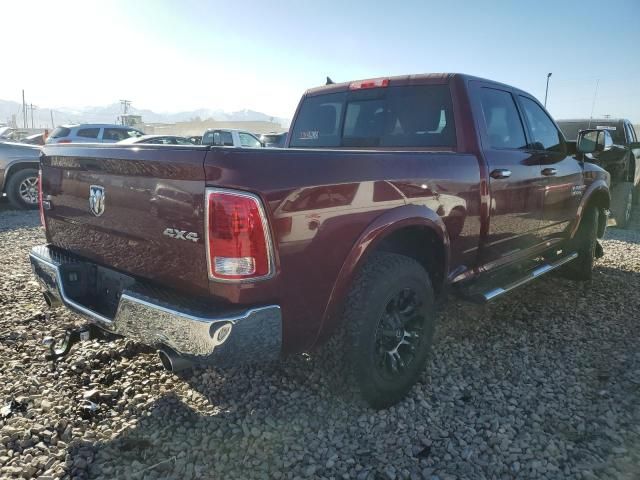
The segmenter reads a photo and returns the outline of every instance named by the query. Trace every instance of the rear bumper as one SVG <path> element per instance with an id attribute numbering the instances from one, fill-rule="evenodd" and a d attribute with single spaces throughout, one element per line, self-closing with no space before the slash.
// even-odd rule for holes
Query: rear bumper
<path id="1" fill-rule="evenodd" d="M 105 330 L 156 348 L 168 348 L 199 363 L 210 363 L 218 365 L 226 365 L 275 359 L 279 357 L 282 345 L 282 323 L 280 306 L 272 305 L 238 311 L 218 311 L 214 308 L 195 309 L 184 301 L 177 300 L 175 296 L 161 294 L 143 285 L 136 284 L 122 290 L 115 314 L 112 318 L 89 308 L 79 300 L 70 297 L 65 290 L 65 267 L 72 267 L 86 262 L 45 246 L 32 248 L 30 259 L 34 273 L 50 298 Z"/>

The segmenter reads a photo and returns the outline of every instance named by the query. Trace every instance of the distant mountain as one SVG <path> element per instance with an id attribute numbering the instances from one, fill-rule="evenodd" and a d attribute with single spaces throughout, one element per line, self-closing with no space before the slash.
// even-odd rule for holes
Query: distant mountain
<path id="1" fill-rule="evenodd" d="M 212 119 L 218 121 L 264 121 L 278 123 L 284 127 L 289 127 L 290 119 L 272 116 L 259 112 L 247 109 L 234 112 L 226 112 L 222 110 L 202 109 L 173 113 L 158 113 L 144 109 L 131 108 L 129 114 L 142 115 L 143 123 L 174 123 L 199 119 L 203 120 Z M 62 107 L 52 110 L 55 125 L 70 123 L 115 123 L 122 112 L 122 107 L 120 103 L 114 103 L 110 105 L 85 107 L 77 109 Z M 19 127 L 23 125 L 22 105 L 17 102 L 0 100 L 0 123 L 9 123 L 14 114 Z M 51 127 L 51 109 L 45 108 L 39 108 L 33 111 L 33 122 L 35 127 Z M 31 124 L 31 114 L 28 110 L 27 114 L 29 127 Z"/>

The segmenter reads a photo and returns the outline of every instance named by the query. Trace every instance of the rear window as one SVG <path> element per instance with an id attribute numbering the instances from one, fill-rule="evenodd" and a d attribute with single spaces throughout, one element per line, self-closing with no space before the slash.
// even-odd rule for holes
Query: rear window
<path id="1" fill-rule="evenodd" d="M 68 136 L 70 133 L 70 129 L 65 127 L 56 127 L 50 135 L 51 138 L 60 138 Z"/>
<path id="2" fill-rule="evenodd" d="M 225 131 L 209 131 L 204 134 L 202 140 L 202 144 L 205 145 L 228 146 L 233 146 L 233 138 L 231 132 Z"/>
<path id="3" fill-rule="evenodd" d="M 579 131 L 591 128 L 601 128 L 609 130 L 610 133 L 614 142 L 620 144 L 620 143 L 625 144 L 625 136 L 624 131 L 618 122 L 610 122 L 599 120 L 592 120 L 591 122 L 587 121 L 583 122 L 566 122 L 564 121 L 556 122 L 567 140 L 572 141 L 576 141 Z"/>
<path id="4" fill-rule="evenodd" d="M 311 148 L 334 147 L 454 147 L 456 142 L 451 95 L 447 85 L 429 85 L 425 86 L 408 86 L 381 88 L 336 93 L 309 97 L 304 100 L 291 136 L 290 146 Z"/>
<path id="5" fill-rule="evenodd" d="M 119 128 L 105 128 L 103 135 L 103 140 L 119 141 L 134 137 L 139 137 L 143 134 L 137 130 L 133 129 Z"/>

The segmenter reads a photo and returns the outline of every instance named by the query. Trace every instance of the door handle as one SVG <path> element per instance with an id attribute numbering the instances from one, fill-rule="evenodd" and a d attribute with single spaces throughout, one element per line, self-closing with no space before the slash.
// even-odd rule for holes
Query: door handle
<path id="1" fill-rule="evenodd" d="M 510 170 L 506 169 L 494 169 L 490 174 L 491 177 L 495 179 L 503 179 L 508 178 L 510 177 L 512 173 Z"/>
<path id="2" fill-rule="evenodd" d="M 557 169 L 555 168 L 546 168 L 541 171 L 542 175 L 547 176 L 553 176 L 557 174 Z"/>

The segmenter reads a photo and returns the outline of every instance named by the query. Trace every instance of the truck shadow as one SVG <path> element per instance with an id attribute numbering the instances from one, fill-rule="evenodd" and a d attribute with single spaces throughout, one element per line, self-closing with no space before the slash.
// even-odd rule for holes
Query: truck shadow
<path id="1" fill-rule="evenodd" d="M 327 365 L 319 357 L 299 355 L 278 363 L 225 370 L 200 368 L 184 379 L 167 374 L 162 395 L 129 405 L 138 420 L 111 441 L 88 445 L 72 444 L 68 450 L 73 459 L 90 457 L 90 478 L 267 478 L 295 470 L 294 476 L 313 466 L 314 476 L 341 477 L 340 465 L 348 471 L 356 465 L 370 474 L 361 478 L 377 478 L 388 464 L 414 465 L 417 472 L 426 467 L 460 476 L 473 475 L 473 471 L 445 460 L 447 453 L 464 447 L 456 439 L 496 435 L 508 416 L 518 421 L 518 438 L 541 437 L 543 444 L 550 442 L 570 446 L 564 464 L 580 463 L 582 469 L 612 467 L 634 476 L 639 468 L 621 463 L 616 453 L 622 447 L 631 452 L 640 448 L 635 438 L 623 436 L 631 415 L 638 415 L 634 400 L 640 393 L 640 356 L 634 353 L 640 337 L 634 319 L 640 306 L 640 298 L 623 293 L 640 290 L 640 273 L 603 265 L 598 266 L 592 282 L 576 283 L 552 276 L 489 306 L 474 306 L 453 299 L 442 314 L 431 364 L 405 400 L 395 407 L 377 412 L 334 390 L 335 365 Z M 387 439 L 403 439 L 402 448 L 389 450 Z M 482 462 L 479 451 L 471 450 L 467 462 Z M 521 462 L 524 473 L 537 455 Z M 571 415 L 557 402 L 571 402 Z M 564 374 L 548 370 L 551 360 Z M 598 461 L 589 453 L 598 450 Z M 558 392 L 571 391 L 570 398 Z M 84 472 L 71 469 L 72 476 Z"/>
<path id="2" fill-rule="evenodd" d="M 10 204 L 7 199 L 0 198 L 0 232 L 23 228 L 40 227 L 40 221 L 39 212 L 36 210 L 15 210 Z"/>

